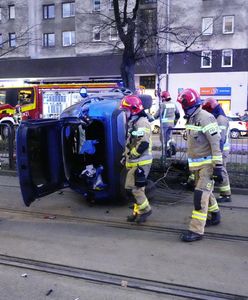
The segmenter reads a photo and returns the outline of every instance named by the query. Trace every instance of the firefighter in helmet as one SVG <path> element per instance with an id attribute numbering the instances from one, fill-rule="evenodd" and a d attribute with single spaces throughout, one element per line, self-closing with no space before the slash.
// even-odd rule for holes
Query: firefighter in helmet
<path id="1" fill-rule="evenodd" d="M 222 154 L 220 148 L 220 136 L 217 122 L 213 115 L 202 109 L 202 102 L 198 93 L 193 89 L 188 88 L 183 90 L 178 97 L 179 104 L 180 102 L 185 113 L 188 148 L 187 150 L 189 167 L 190 171 L 194 173 L 195 179 L 194 202 L 194 208 L 189 226 L 189 230 L 181 235 L 181 240 L 187 242 L 196 241 L 202 239 L 204 232 L 204 227 L 207 225 L 218 225 L 220 222 L 220 213 L 217 201 L 213 193 L 214 182 L 223 182 L 222 171 Z"/>
<path id="2" fill-rule="evenodd" d="M 176 105 L 171 99 L 170 93 L 167 91 L 163 91 L 161 94 L 161 98 L 162 102 L 160 107 L 156 113 L 155 112 L 154 117 L 155 119 L 159 117 L 161 118 L 162 131 L 163 137 L 161 134 L 161 143 L 164 142 L 166 147 L 165 146 L 165 151 L 167 152 L 170 139 L 171 139 L 171 135 L 172 131 L 170 129 L 174 127 L 180 117 L 180 114 L 178 109 Z"/>
<path id="3" fill-rule="evenodd" d="M 131 207 L 133 210 L 131 215 L 127 217 L 127 221 L 139 223 L 145 222 L 147 218 L 152 212 L 150 205 L 145 193 L 146 179 L 150 170 L 152 162 L 152 150 L 151 127 L 146 113 L 143 106 L 141 99 L 135 95 L 128 95 L 123 98 L 121 102 L 120 108 L 125 110 L 128 122 L 127 135 L 125 149 L 121 163 L 124 164 L 126 169 L 125 188 L 127 195 L 133 203 Z"/>
<path id="4" fill-rule="evenodd" d="M 220 147 L 222 152 L 223 162 L 222 172 L 223 178 L 223 182 L 218 185 L 219 190 L 220 194 L 219 198 L 217 198 L 217 202 L 221 203 L 224 202 L 231 202 L 231 191 L 229 177 L 226 168 L 227 159 L 229 152 L 230 148 L 228 136 L 229 136 L 229 122 L 221 106 L 216 99 L 215 99 L 211 97 L 206 99 L 205 98 L 202 108 L 212 114 L 216 119 L 218 124 L 221 137 L 220 142 Z"/>

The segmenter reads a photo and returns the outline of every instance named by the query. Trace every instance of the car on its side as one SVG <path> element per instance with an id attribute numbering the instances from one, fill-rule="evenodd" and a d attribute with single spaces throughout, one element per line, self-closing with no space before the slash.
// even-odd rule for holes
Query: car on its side
<path id="1" fill-rule="evenodd" d="M 114 201 L 121 203 L 127 201 L 124 187 L 125 173 L 120 162 L 125 148 L 126 136 L 126 124 L 127 120 L 125 112 L 119 107 L 124 96 L 123 92 L 115 91 L 114 92 L 100 93 L 89 95 L 66 109 L 61 113 L 59 119 L 42 119 L 22 121 L 17 131 L 16 138 L 17 167 L 23 200 L 26 206 L 30 206 L 35 200 L 65 188 L 70 188 L 82 194 L 84 198 L 91 202 Z M 152 102 L 151 96 L 143 94 L 140 96 L 144 108 L 148 110 Z"/>
<path id="2" fill-rule="evenodd" d="M 231 138 L 236 139 L 246 135 L 247 133 L 246 122 L 242 121 L 240 117 L 235 115 L 228 115 L 229 122 L 229 126 L 230 136 Z"/>

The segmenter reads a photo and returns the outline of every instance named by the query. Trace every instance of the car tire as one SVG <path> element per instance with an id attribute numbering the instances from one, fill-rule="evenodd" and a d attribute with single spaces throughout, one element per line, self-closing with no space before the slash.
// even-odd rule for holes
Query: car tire
<path id="1" fill-rule="evenodd" d="M 232 131 L 231 129 L 230 136 L 232 139 L 236 139 L 240 137 L 240 133 L 239 130 L 235 129 L 233 129 Z"/>

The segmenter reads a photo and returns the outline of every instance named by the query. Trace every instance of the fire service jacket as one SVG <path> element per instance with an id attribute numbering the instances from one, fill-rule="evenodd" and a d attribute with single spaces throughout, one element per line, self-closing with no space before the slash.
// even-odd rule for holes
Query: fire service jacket
<path id="1" fill-rule="evenodd" d="M 145 113 L 140 116 L 135 116 L 131 118 L 128 123 L 128 128 L 126 144 L 124 153 L 126 158 L 126 167 L 129 168 L 150 164 L 152 163 L 152 140 L 151 127 L 147 117 Z"/>
<path id="2" fill-rule="evenodd" d="M 159 117 L 161 111 L 161 121 L 163 125 L 171 126 L 175 126 L 174 125 L 175 120 L 179 119 L 180 115 L 179 111 L 175 103 L 174 104 L 171 100 L 169 101 L 165 101 L 161 103 L 161 106 L 159 110 L 155 113 L 154 117 L 155 119 Z"/>
<path id="3" fill-rule="evenodd" d="M 227 117 L 222 115 L 219 115 L 216 119 L 218 124 L 221 137 L 220 143 L 221 151 L 225 152 L 227 155 L 230 149 L 229 140 L 229 122 Z"/>
<path id="4" fill-rule="evenodd" d="M 214 116 L 206 111 L 199 107 L 195 112 L 188 120 L 186 127 L 188 143 L 188 161 L 190 170 L 198 170 L 207 165 L 213 165 L 213 167 L 217 164 L 222 164 L 222 154 L 220 148 L 220 135 L 218 125 Z"/>

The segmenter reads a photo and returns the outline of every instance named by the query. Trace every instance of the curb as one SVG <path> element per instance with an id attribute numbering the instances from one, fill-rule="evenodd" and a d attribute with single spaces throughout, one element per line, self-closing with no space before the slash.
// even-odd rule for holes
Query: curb
<path id="1" fill-rule="evenodd" d="M 0 176 L 6 176 L 17 177 L 18 175 L 16 170 L 0 170 Z"/>

